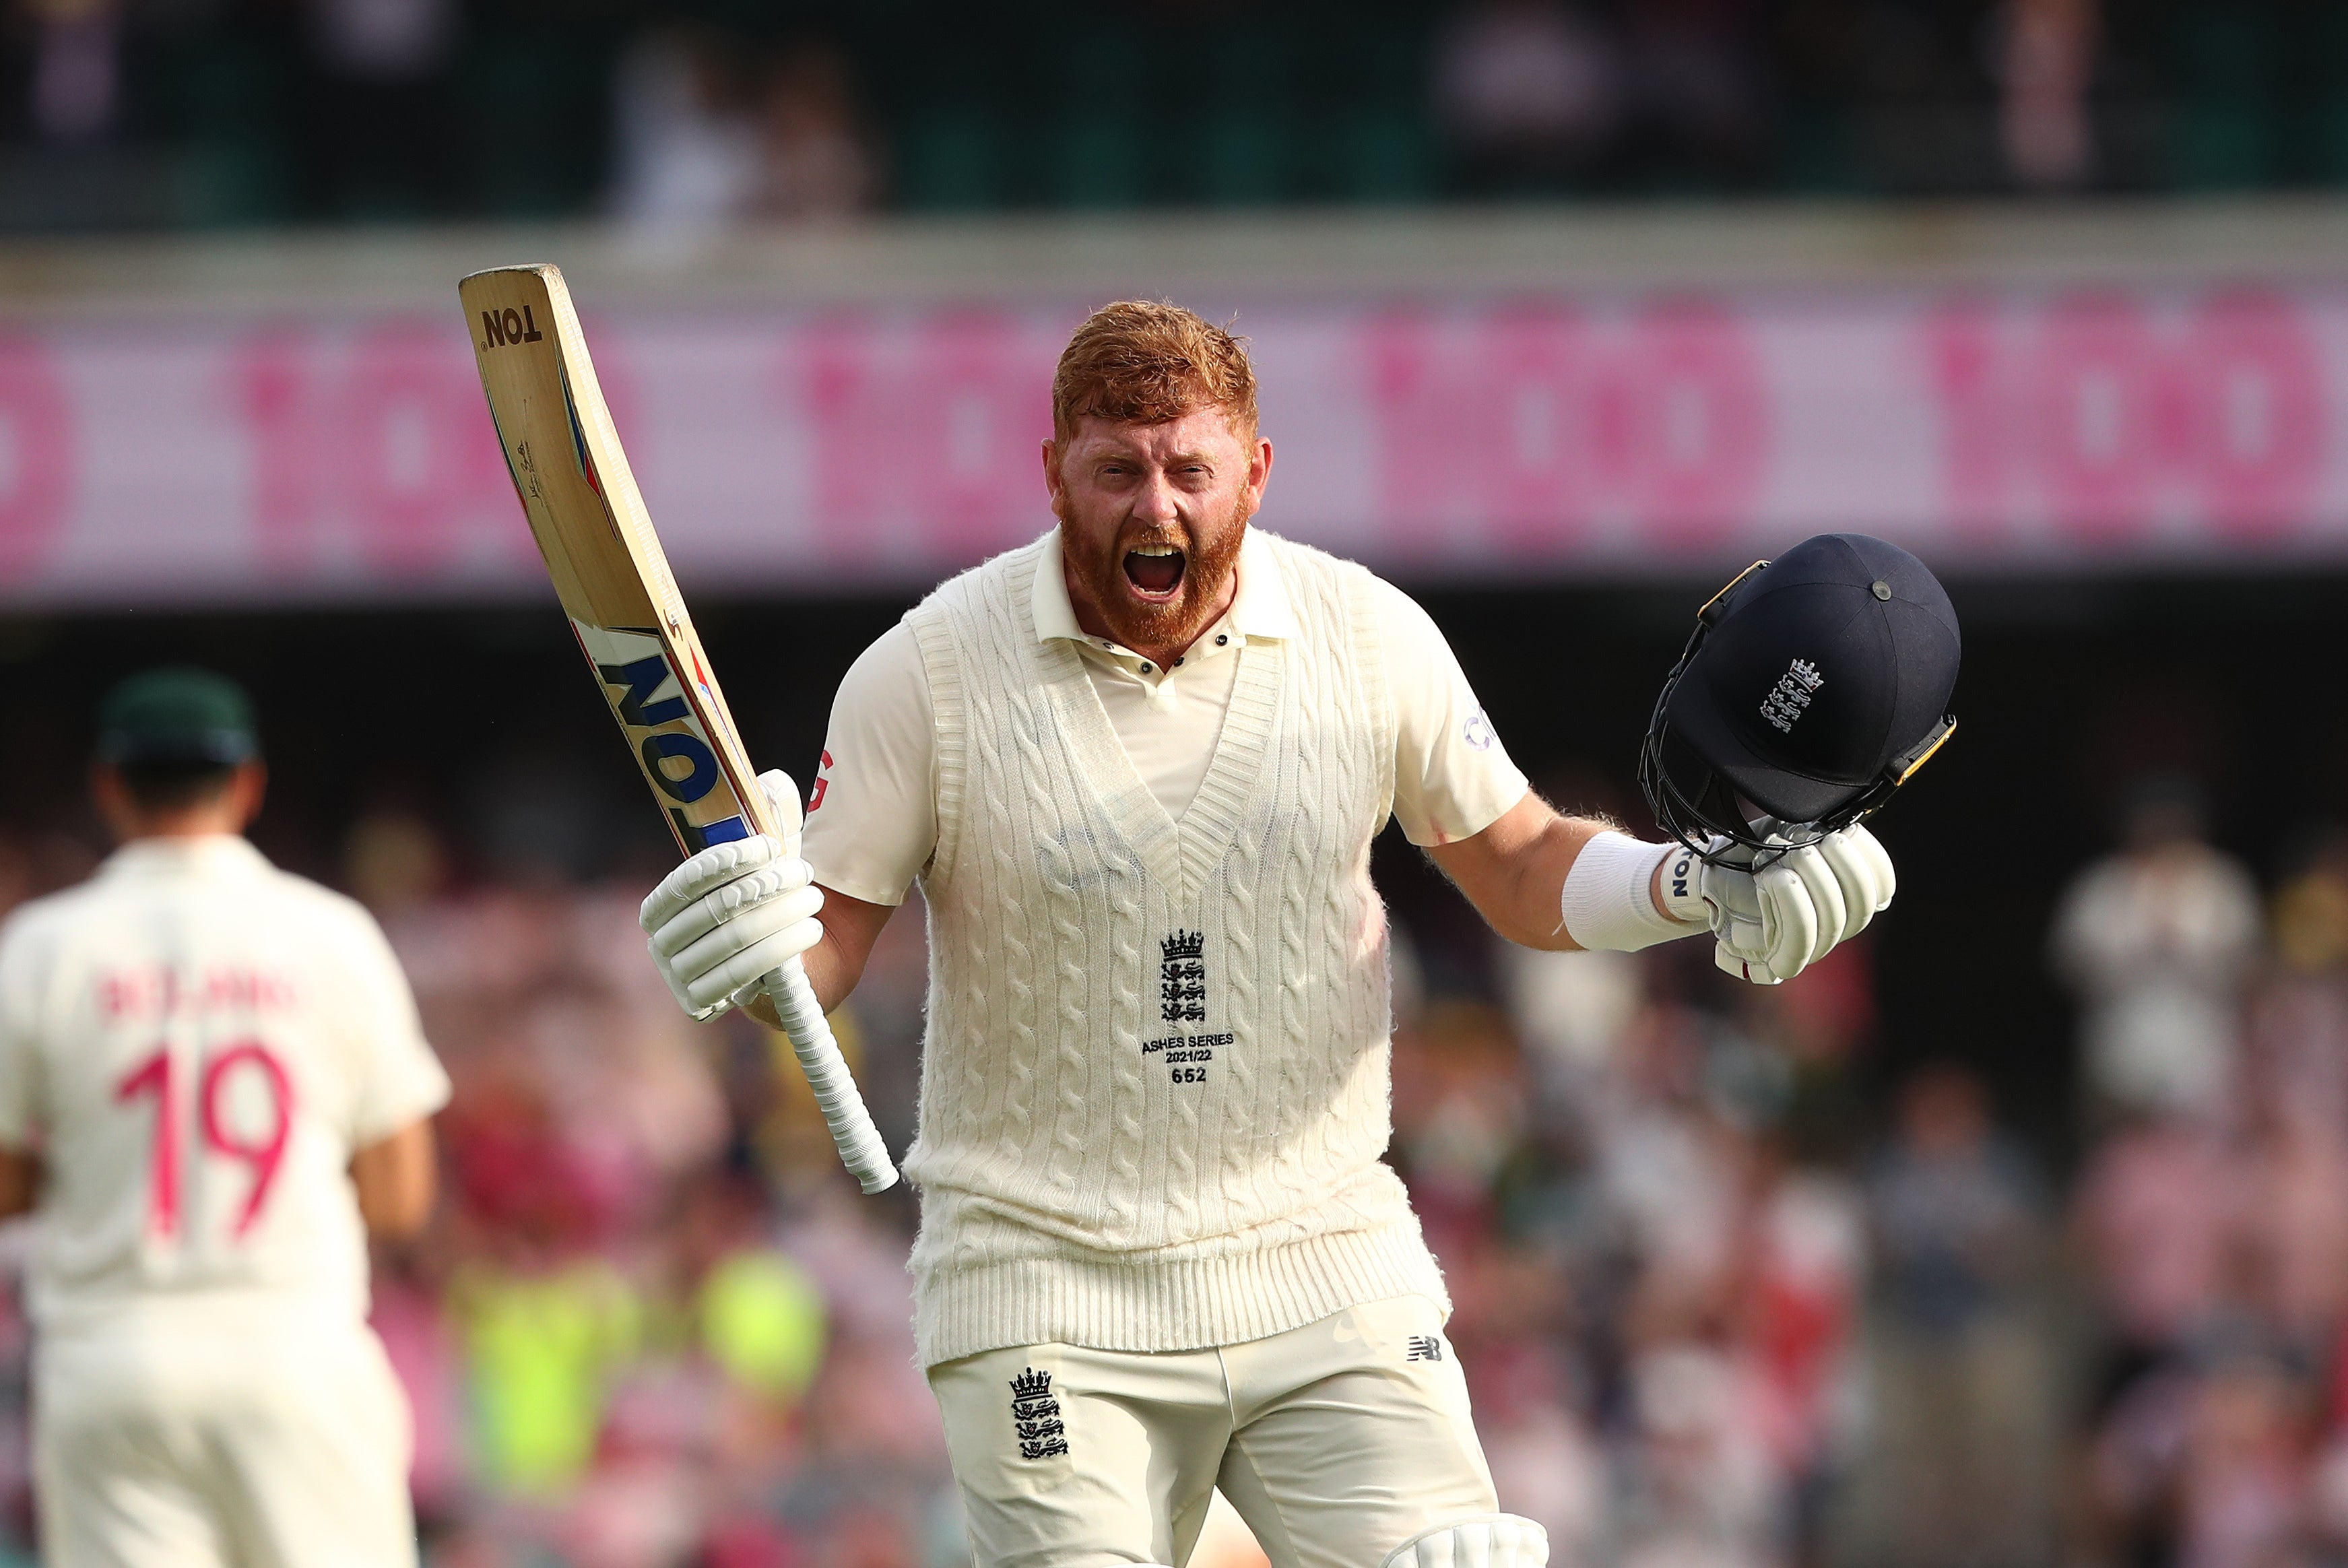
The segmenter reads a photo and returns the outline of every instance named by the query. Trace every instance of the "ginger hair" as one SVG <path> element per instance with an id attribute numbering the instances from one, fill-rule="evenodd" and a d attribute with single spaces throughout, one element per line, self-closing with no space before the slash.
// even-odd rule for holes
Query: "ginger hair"
<path id="1" fill-rule="evenodd" d="M 1122 423 L 1155 424 L 1177 418 L 1206 407 L 1222 409 L 1233 429 L 1251 440 L 1258 420 L 1256 379 L 1242 339 L 1170 302 L 1127 300 L 1098 307 L 1078 328 L 1059 358 L 1053 384 L 1053 420 L 1056 439 L 1070 439 L 1079 418 L 1090 416 Z"/>

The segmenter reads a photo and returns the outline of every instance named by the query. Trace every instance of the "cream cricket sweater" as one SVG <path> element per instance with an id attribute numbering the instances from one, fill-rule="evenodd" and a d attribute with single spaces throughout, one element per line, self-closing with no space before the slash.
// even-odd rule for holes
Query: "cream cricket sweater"
<path id="1" fill-rule="evenodd" d="M 1395 736 L 1362 568 L 1267 536 L 1300 626 L 1297 637 L 1249 643 L 1212 763 L 1180 821 L 1169 818 L 1129 764 L 1073 647 L 1035 638 L 1030 596 L 1041 544 L 1010 552 L 946 583 L 907 617 L 922 649 L 938 733 L 938 844 L 924 878 L 932 958 L 918 1134 L 904 1168 L 922 1193 L 922 1224 L 913 1253 L 918 1349 L 924 1366 L 1002 1346 L 1053 1342 L 1138 1352 L 1188 1349 L 1270 1336 L 1361 1302 L 1415 1293 L 1447 1301 L 1399 1180 L 1379 1159 L 1389 1139 L 1389 1002 L 1385 913 L 1368 876 L 1368 846 L 1390 812 Z"/>

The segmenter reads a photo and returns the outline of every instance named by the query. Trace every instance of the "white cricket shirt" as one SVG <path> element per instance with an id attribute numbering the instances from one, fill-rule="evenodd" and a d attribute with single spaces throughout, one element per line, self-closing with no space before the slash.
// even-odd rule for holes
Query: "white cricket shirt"
<path id="1" fill-rule="evenodd" d="M 875 641 L 850 668 L 838 690 L 805 830 L 804 851 L 819 884 L 869 903 L 898 905 L 935 850 L 938 749 L 931 696 L 915 637 L 902 622 Z M 1090 683 L 1128 758 L 1169 816 L 1182 817 L 1207 773 L 1234 691 L 1238 650 L 1251 641 L 1296 637 L 1297 618 L 1253 529 L 1241 542 L 1233 604 L 1169 670 L 1081 630 L 1066 590 L 1056 527 L 1045 540 L 1032 595 L 1036 641 L 1064 640 L 1080 650 Z M 1397 725 L 1393 816 L 1414 844 L 1442 844 L 1478 833 L 1523 798 L 1529 784 L 1497 738 L 1447 642 L 1427 614 L 1402 591 L 1374 578 L 1376 613 Z"/>
<path id="2" fill-rule="evenodd" d="M 375 921 L 355 902 L 276 868 L 240 836 L 139 840 L 116 851 L 88 882 L 21 907 L 0 929 L 0 1145 L 38 1151 L 44 1172 L 29 1295 L 34 1321 L 44 1330 L 197 1322 L 214 1306 L 238 1322 L 357 1324 L 368 1305 L 366 1238 L 347 1167 L 354 1152 L 437 1110 L 448 1098 L 449 1081 L 423 1037 L 410 990 Z"/>

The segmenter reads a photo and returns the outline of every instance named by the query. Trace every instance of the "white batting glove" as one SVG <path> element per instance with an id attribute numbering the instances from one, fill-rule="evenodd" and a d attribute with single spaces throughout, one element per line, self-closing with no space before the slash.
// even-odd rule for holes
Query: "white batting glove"
<path id="1" fill-rule="evenodd" d="M 1865 928 L 1875 913 L 1890 903 L 1897 880 L 1889 855 L 1864 825 L 1853 824 L 1813 844 L 1786 851 L 1756 872 L 1748 869 L 1756 855 L 1715 839 L 1710 848 L 1728 850 L 1732 864 L 1712 864 L 1683 848 L 1665 862 L 1663 882 L 1667 912 L 1679 920 L 1705 923 L 1716 936 L 1715 963 L 1724 971 L 1759 985 L 1775 985 L 1790 978 Z"/>
<path id="2" fill-rule="evenodd" d="M 780 832 L 712 845 L 681 862 L 644 901 L 639 915 L 655 965 L 685 1014 L 699 1022 L 755 998 L 759 980 L 780 964 L 819 944 L 824 934 L 818 914 L 824 901 L 798 849 L 801 811 L 797 787 L 787 774 L 776 770 L 758 778 Z"/>

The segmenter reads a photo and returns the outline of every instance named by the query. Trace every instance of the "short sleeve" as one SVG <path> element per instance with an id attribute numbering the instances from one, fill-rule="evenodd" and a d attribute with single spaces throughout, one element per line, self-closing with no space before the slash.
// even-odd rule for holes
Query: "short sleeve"
<path id="1" fill-rule="evenodd" d="M 32 939 L 23 920 L 0 924 L 0 1148 L 23 1150 L 39 1141 L 39 1057 L 37 1033 L 37 988 L 40 965 L 31 952 Z"/>
<path id="2" fill-rule="evenodd" d="M 837 692 L 819 767 L 808 803 L 803 850 L 819 884 L 871 903 L 897 906 L 933 854 L 937 839 L 935 778 L 937 748 L 932 702 L 918 642 L 910 627 L 901 623 L 872 644 L 851 666 Z"/>
<path id="3" fill-rule="evenodd" d="M 347 909 L 348 927 L 344 943 L 350 990 L 345 998 L 356 1051 L 349 1135 L 354 1150 L 377 1141 L 440 1109 L 450 1098 L 450 1080 L 424 1036 L 412 991 L 386 937 L 372 917 L 355 905 Z"/>
<path id="4" fill-rule="evenodd" d="M 1529 789 L 1527 778 L 1510 759 L 1469 685 L 1447 641 L 1422 607 L 1397 588 L 1374 578 L 1375 608 L 1397 726 L 1394 816 L 1413 844 L 1438 845 L 1474 836 L 1518 803 Z"/>

